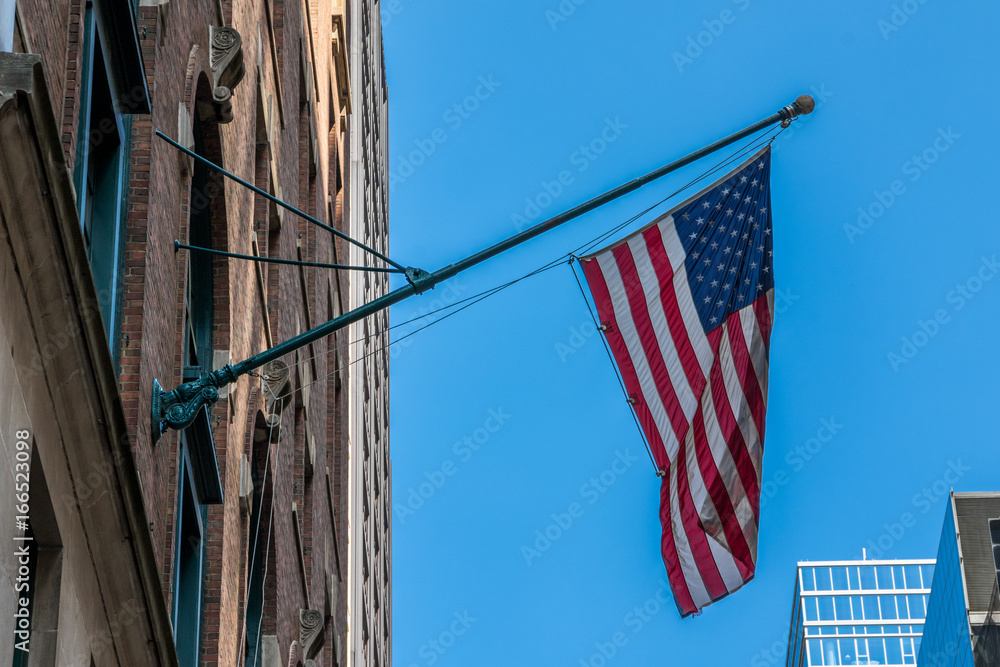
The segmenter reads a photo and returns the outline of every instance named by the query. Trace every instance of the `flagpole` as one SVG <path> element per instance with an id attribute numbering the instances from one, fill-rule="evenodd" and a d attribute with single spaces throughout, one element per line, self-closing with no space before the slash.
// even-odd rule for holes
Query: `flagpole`
<path id="1" fill-rule="evenodd" d="M 625 195 L 669 173 L 777 123 L 788 123 L 798 116 L 811 113 L 815 106 L 812 96 L 803 95 L 774 114 L 744 129 L 561 213 L 490 247 L 432 273 L 414 268 L 406 268 L 407 284 L 357 308 L 234 365 L 227 365 L 194 381 L 183 384 L 171 391 L 163 391 L 157 379 L 153 381 L 151 412 L 151 434 L 154 444 L 167 428 L 182 429 L 192 425 L 201 407 L 213 405 L 219 398 L 218 390 L 253 370 L 412 296 L 422 293 L 466 270 L 571 220 Z"/>

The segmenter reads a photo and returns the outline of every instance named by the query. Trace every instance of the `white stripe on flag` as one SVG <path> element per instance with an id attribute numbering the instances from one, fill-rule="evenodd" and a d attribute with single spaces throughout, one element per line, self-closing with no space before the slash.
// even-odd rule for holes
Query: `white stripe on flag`
<path id="1" fill-rule="evenodd" d="M 720 366 L 730 406 L 735 406 L 734 415 L 753 462 L 758 482 L 761 478 L 761 464 L 762 454 L 760 446 L 760 441 L 749 404 L 745 397 L 744 392 L 735 368 L 735 363 L 728 340 L 728 331 L 727 340 L 719 346 Z"/>
<path id="2" fill-rule="evenodd" d="M 697 566 L 695 558 L 681 517 L 678 490 L 678 466 L 674 463 L 670 468 L 669 486 L 670 498 L 670 511 L 671 531 L 681 569 L 689 592 L 695 605 L 698 609 L 712 601 Z"/>
<path id="3" fill-rule="evenodd" d="M 756 542 L 756 521 L 752 510 L 749 505 L 742 502 L 747 496 L 734 459 L 726 443 L 724 434 L 719 423 L 713 396 L 711 379 L 710 377 L 702 397 L 702 408 L 708 444 L 717 468 L 725 486 L 745 538 L 748 544 Z M 721 346 L 728 344 L 728 331 L 724 331 Z"/>
<path id="4" fill-rule="evenodd" d="M 670 380 L 687 421 L 690 421 L 698 406 L 698 402 L 688 381 L 672 336 L 660 296 L 661 292 L 659 282 L 648 253 L 648 249 L 644 238 L 639 234 L 628 241 L 628 245 L 631 250 L 645 298 L 648 314 L 659 345 L 660 352 L 668 372 Z"/>
<path id="5" fill-rule="evenodd" d="M 765 409 L 767 404 L 768 370 L 767 352 L 755 313 L 752 306 L 740 310 L 740 318 L 742 326 L 742 332 L 752 363 L 761 392 Z"/>
<path id="6" fill-rule="evenodd" d="M 632 317 L 624 287 L 615 259 L 610 252 L 596 257 L 606 282 L 619 331 L 625 343 L 637 375 L 643 395 L 643 399 L 648 407 L 663 441 L 668 460 L 673 461 L 677 454 L 679 443 L 653 378 Z"/>
<path id="7" fill-rule="evenodd" d="M 714 356 L 692 296 L 686 270 L 684 249 L 679 238 L 671 215 L 668 225 L 666 221 L 658 226 L 661 231 L 661 238 L 671 263 L 674 274 L 673 284 L 680 312 L 691 343 L 696 355 L 703 374 L 707 378 L 710 372 Z"/>
<path id="8" fill-rule="evenodd" d="M 738 589 L 745 583 L 736 566 L 732 556 L 726 548 L 720 544 L 709 534 L 707 540 L 716 562 L 720 564 L 719 570 L 728 593 L 730 593 Z M 721 565 L 725 562 L 725 566 Z"/>
<path id="9" fill-rule="evenodd" d="M 692 501 L 705 529 L 705 535 L 710 545 L 714 543 L 722 545 L 721 553 L 714 548 L 712 550 L 715 562 L 728 590 L 733 590 L 728 577 L 735 576 L 738 586 L 743 583 L 724 533 L 717 509 L 709 494 L 698 462 L 694 434 L 694 428 L 689 428 L 685 441 L 686 467 Z"/>

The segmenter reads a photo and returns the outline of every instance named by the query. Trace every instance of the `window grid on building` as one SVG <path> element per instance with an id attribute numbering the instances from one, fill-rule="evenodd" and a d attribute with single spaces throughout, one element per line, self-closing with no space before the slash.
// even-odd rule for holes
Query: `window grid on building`
<path id="1" fill-rule="evenodd" d="M 868 561 L 800 563 L 798 569 L 789 649 L 786 663 L 788 667 L 807 667 L 834 665 L 915 665 L 926 614 L 934 561 Z"/>

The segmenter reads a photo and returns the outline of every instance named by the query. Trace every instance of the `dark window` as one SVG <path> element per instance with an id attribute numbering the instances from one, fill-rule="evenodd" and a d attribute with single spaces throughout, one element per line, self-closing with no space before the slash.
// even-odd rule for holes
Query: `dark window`
<path id="1" fill-rule="evenodd" d="M 186 372 L 196 376 L 213 371 L 212 351 L 214 318 L 214 294 L 213 255 L 201 252 L 189 252 L 188 257 L 188 285 L 186 297 L 185 364 Z M 211 204 L 215 194 L 213 190 L 215 183 L 210 181 L 207 167 L 201 161 L 195 161 L 192 175 L 188 237 L 190 245 L 207 248 L 212 248 L 212 211 Z M 196 121 L 193 128 L 196 152 L 202 156 L 205 152 L 200 121 Z"/>
<path id="2" fill-rule="evenodd" d="M 201 502 L 196 488 L 189 455 L 189 435 L 186 431 L 181 434 L 180 468 L 177 489 L 177 505 L 175 541 L 175 563 L 172 618 L 179 665 L 195 667 L 199 664 L 200 638 L 200 624 L 202 613 L 202 580 L 205 540 L 204 536 L 205 508 Z"/>
<path id="3" fill-rule="evenodd" d="M 115 107 L 115 95 L 93 2 L 87 2 L 82 29 L 83 36 L 82 71 L 79 93 L 81 101 L 74 175 L 78 211 L 95 284 L 102 320 L 114 358 L 118 356 L 117 340 L 123 265 L 123 240 L 122 217 L 124 146 L 125 133 L 122 116 Z"/>
<path id="4" fill-rule="evenodd" d="M 266 565 L 271 528 L 272 506 L 272 485 L 267 472 L 270 466 L 268 457 L 272 440 L 277 434 L 259 414 L 256 423 L 251 468 L 253 492 L 248 548 L 249 560 L 249 579 L 246 606 L 246 638 L 245 651 L 247 667 L 260 667 L 262 657 L 261 640 L 264 604 Z"/>

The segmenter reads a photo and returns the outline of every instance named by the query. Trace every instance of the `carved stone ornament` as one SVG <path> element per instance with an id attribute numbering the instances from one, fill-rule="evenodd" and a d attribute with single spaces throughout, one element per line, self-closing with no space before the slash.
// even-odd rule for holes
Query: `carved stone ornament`
<path id="1" fill-rule="evenodd" d="M 301 609 L 300 614 L 300 633 L 299 640 L 302 651 L 302 655 L 305 660 L 311 660 L 316 657 L 322 648 L 324 636 L 324 619 L 321 611 L 312 609 Z"/>
<path id="2" fill-rule="evenodd" d="M 288 366 L 284 361 L 274 360 L 264 365 L 260 371 L 262 390 L 265 401 L 265 418 L 269 427 L 275 427 L 279 422 L 281 412 L 290 389 L 290 371 Z"/>
<path id="3" fill-rule="evenodd" d="M 233 91 L 243 78 L 245 72 L 242 48 L 242 39 L 238 31 L 230 27 L 221 27 L 209 26 L 210 43 L 209 56 L 213 89 L 212 95 L 215 106 L 218 123 L 230 123 L 233 119 L 231 100 Z"/>

